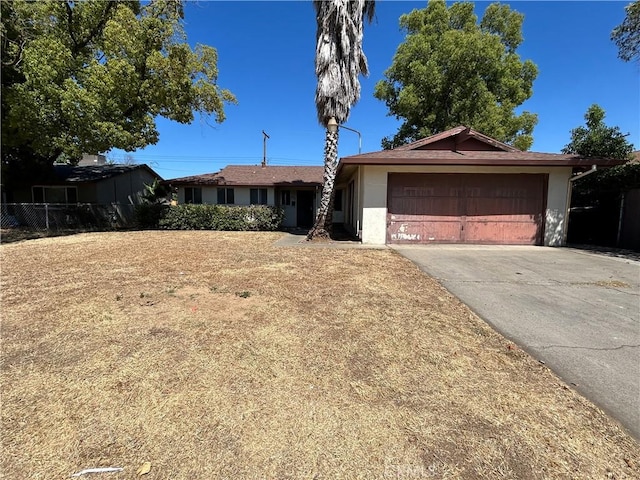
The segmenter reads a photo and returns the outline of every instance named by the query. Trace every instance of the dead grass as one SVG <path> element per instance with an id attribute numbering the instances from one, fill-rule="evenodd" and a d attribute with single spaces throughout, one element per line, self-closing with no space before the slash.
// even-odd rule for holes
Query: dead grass
<path id="1" fill-rule="evenodd" d="M 598 409 L 564 385 L 543 366 L 507 343 L 435 282 L 392 251 L 288 248 L 271 246 L 280 234 L 204 232 L 130 232 L 86 234 L 2 245 L 2 473 L 5 478 L 59 479 L 87 467 L 125 466 L 123 473 L 101 474 L 98 478 L 131 479 L 139 465 L 150 460 L 153 468 L 146 478 L 169 479 L 527 478 L 639 478 L 640 469 L 639 445 Z"/>

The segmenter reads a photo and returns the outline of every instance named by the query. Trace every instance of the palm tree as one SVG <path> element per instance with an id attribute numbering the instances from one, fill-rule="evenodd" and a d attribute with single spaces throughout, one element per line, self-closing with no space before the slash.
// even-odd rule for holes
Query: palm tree
<path id="1" fill-rule="evenodd" d="M 318 237 L 327 237 L 331 234 L 336 169 L 338 158 L 338 127 L 348 119 L 351 107 L 360 99 L 360 90 L 359 75 L 368 75 L 368 64 L 362 48 L 364 18 L 370 22 L 373 18 L 375 9 L 375 0 L 314 0 L 317 23 L 317 42 L 315 64 L 316 75 L 318 80 L 315 98 L 319 123 L 326 128 L 324 155 L 324 182 L 319 210 L 314 225 L 307 235 L 307 239 Z"/>

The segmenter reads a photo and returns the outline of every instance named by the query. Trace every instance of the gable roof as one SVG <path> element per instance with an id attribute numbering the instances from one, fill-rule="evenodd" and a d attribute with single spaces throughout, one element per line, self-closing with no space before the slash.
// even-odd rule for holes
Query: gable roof
<path id="1" fill-rule="evenodd" d="M 562 154 L 522 151 L 498 141 L 464 126 L 461 126 L 394 149 L 356 155 L 341 158 L 338 171 L 345 165 L 434 165 L 477 166 L 538 166 L 571 167 L 612 166 L 624 163 L 624 161 L 597 157 L 583 157 L 572 154 Z M 463 144 L 469 142 L 468 147 Z"/>
<path id="2" fill-rule="evenodd" d="M 320 166 L 264 166 L 230 165 L 215 173 L 210 173 L 167 180 L 166 183 L 176 186 L 181 185 L 262 186 L 322 186 L 324 167 Z"/>
<path id="3" fill-rule="evenodd" d="M 53 176 L 49 182 L 77 183 L 94 182 L 99 181 L 139 170 L 146 170 L 152 175 L 162 180 L 158 174 L 145 164 L 133 165 L 124 165 L 115 164 L 111 165 L 86 165 L 82 166 L 64 165 L 53 165 Z"/>
<path id="4" fill-rule="evenodd" d="M 520 151 L 519 149 L 494 139 L 474 130 L 469 127 L 462 125 L 451 129 L 425 138 L 414 142 L 397 147 L 393 150 L 398 150 L 405 151 L 421 149 L 426 146 L 434 144 L 450 138 L 455 137 L 455 143 L 456 147 L 460 146 L 464 150 L 463 144 L 470 139 L 474 139 L 498 150 L 505 151 Z"/>

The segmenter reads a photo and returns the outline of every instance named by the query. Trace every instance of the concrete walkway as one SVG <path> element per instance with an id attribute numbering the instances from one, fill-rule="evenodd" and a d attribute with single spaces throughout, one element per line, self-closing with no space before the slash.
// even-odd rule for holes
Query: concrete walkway
<path id="1" fill-rule="evenodd" d="M 328 241 L 318 240 L 310 242 L 306 240 L 306 235 L 308 230 L 295 230 L 290 232 L 285 232 L 282 237 L 277 241 L 274 244 L 278 246 L 301 247 L 314 248 L 334 248 L 349 249 L 358 248 L 381 249 L 386 249 L 387 245 L 364 245 L 358 240 L 326 240 Z"/>
<path id="2" fill-rule="evenodd" d="M 619 258 L 566 248 L 494 246 L 451 246 L 447 245 L 399 246 L 391 247 L 415 263 L 424 271 L 437 279 L 451 292 L 499 331 L 548 366 L 567 382 L 622 423 L 636 438 L 640 439 L 640 262 L 629 258 Z"/>

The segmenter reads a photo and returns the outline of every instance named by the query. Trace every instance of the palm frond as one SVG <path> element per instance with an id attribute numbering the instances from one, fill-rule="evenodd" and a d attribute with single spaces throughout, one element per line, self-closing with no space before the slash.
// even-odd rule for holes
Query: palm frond
<path id="1" fill-rule="evenodd" d="M 358 75 L 368 75 L 368 63 L 362 47 L 364 19 L 373 20 L 375 8 L 375 2 L 371 0 L 314 0 L 317 23 L 317 39 L 315 69 L 318 80 L 315 98 L 319 123 L 326 127 L 329 118 L 334 117 L 339 124 L 344 123 L 348 117 L 352 106 L 359 100 L 361 89 Z"/>

